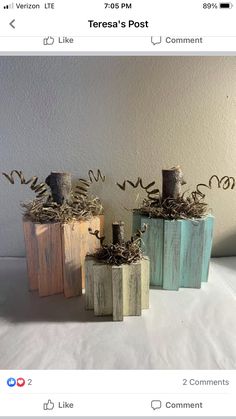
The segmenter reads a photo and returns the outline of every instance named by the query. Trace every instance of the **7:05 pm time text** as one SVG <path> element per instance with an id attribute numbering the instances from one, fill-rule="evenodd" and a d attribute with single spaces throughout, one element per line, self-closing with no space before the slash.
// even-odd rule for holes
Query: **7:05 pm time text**
<path id="1" fill-rule="evenodd" d="M 132 3 L 104 3 L 105 10 L 106 9 L 132 9 L 133 6 Z"/>

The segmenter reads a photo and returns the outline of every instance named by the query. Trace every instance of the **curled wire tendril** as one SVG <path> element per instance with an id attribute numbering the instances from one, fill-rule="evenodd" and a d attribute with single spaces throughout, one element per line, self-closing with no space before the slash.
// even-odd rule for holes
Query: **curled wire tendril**
<path id="1" fill-rule="evenodd" d="M 3 172 L 2 174 L 11 184 L 15 184 L 15 177 L 17 176 L 19 179 L 21 184 L 24 185 L 29 185 L 32 191 L 36 192 L 36 198 L 42 198 L 49 195 L 48 189 L 46 183 L 42 182 L 43 183 L 38 183 L 38 177 L 34 176 L 27 180 L 25 178 L 22 172 L 23 171 L 13 170 L 8 174 Z"/>
<path id="2" fill-rule="evenodd" d="M 89 170 L 88 174 L 89 178 L 89 180 L 81 178 L 78 180 L 78 184 L 75 187 L 75 189 L 73 193 L 73 202 L 76 204 L 81 198 L 81 196 L 86 197 L 88 196 L 89 189 L 92 184 L 92 183 L 97 182 L 97 183 L 101 180 L 103 183 L 105 180 L 105 175 L 104 177 L 99 169 L 98 169 L 96 175 L 93 170 Z"/>
<path id="3" fill-rule="evenodd" d="M 225 190 L 229 189 L 233 190 L 236 186 L 236 182 L 235 178 L 230 176 L 226 176 L 226 175 L 221 178 L 220 178 L 216 175 L 212 175 L 210 179 L 209 180 L 208 185 L 206 184 L 201 183 L 196 186 L 196 191 L 193 191 L 192 194 L 193 199 L 195 199 L 199 198 L 204 199 L 206 195 L 207 194 L 203 193 L 201 189 L 204 187 L 210 190 L 212 189 L 212 186 L 213 180 L 217 180 L 216 181 L 217 188 Z"/>
<path id="4" fill-rule="evenodd" d="M 159 189 L 153 189 L 151 188 L 155 185 L 155 181 L 152 182 L 145 186 L 144 186 L 142 178 L 138 177 L 136 183 L 133 182 L 129 180 L 124 180 L 123 184 L 121 184 L 117 183 L 117 186 L 124 191 L 126 190 L 126 188 L 127 184 L 131 185 L 133 188 L 137 188 L 139 186 L 144 190 L 146 191 L 148 199 L 151 201 L 153 200 L 153 201 L 157 200 L 160 194 L 160 193 Z"/>
<path id="5" fill-rule="evenodd" d="M 99 234 L 99 230 L 95 230 L 94 233 L 91 228 L 88 228 L 88 230 L 90 234 L 91 235 L 95 236 L 100 242 L 102 247 L 103 245 L 103 243 L 105 239 L 105 236 L 100 236 Z"/>

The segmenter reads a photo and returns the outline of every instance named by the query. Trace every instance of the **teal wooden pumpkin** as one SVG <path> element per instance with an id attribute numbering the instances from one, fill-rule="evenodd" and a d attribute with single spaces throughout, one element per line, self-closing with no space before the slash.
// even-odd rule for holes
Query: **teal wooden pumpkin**
<path id="1" fill-rule="evenodd" d="M 150 259 L 150 285 L 169 290 L 177 290 L 181 287 L 190 288 L 200 288 L 202 282 L 207 282 L 208 278 L 209 266 L 212 245 L 214 218 L 210 215 L 200 219 L 178 220 L 167 220 L 155 218 L 151 218 L 134 212 L 133 217 L 133 232 L 142 227 L 144 223 L 148 225 L 148 229 L 142 238 L 143 243 L 142 246 L 144 252 Z"/>

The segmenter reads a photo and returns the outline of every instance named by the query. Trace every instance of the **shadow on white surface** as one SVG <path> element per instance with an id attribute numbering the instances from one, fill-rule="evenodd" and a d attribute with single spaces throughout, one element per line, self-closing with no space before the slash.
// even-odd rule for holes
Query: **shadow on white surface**
<path id="1" fill-rule="evenodd" d="M 94 316 L 94 312 L 89 310 L 85 310 L 85 296 L 78 297 L 67 299 L 61 294 L 40 298 L 37 291 L 29 291 L 26 270 L 26 263 L 24 258 L 2 258 L 0 261 L 0 317 L 5 319 L 14 323 L 31 322 L 103 322 L 112 321 L 112 316 L 100 317 Z"/>
<path id="2" fill-rule="evenodd" d="M 168 291 L 150 290 L 150 310 L 143 310 L 143 315 L 138 317 L 125 317 L 124 322 L 114 322 L 105 317 L 99 318 L 94 316 L 93 312 L 84 310 L 84 297 L 66 299 L 61 295 L 51 297 L 41 298 L 35 293 L 28 293 L 25 259 L 0 259 L 0 369 L 236 369 L 236 258 L 222 258 L 211 260 L 209 282 L 202 285 L 202 289 L 181 289 L 177 291 Z"/>

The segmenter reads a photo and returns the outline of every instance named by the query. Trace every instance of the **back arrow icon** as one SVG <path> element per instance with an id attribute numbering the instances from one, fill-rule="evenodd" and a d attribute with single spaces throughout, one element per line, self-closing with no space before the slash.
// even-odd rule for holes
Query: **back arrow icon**
<path id="1" fill-rule="evenodd" d="M 15 24 L 15 19 L 14 19 L 8 24 L 14 29 L 15 29 L 14 22 Z"/>

